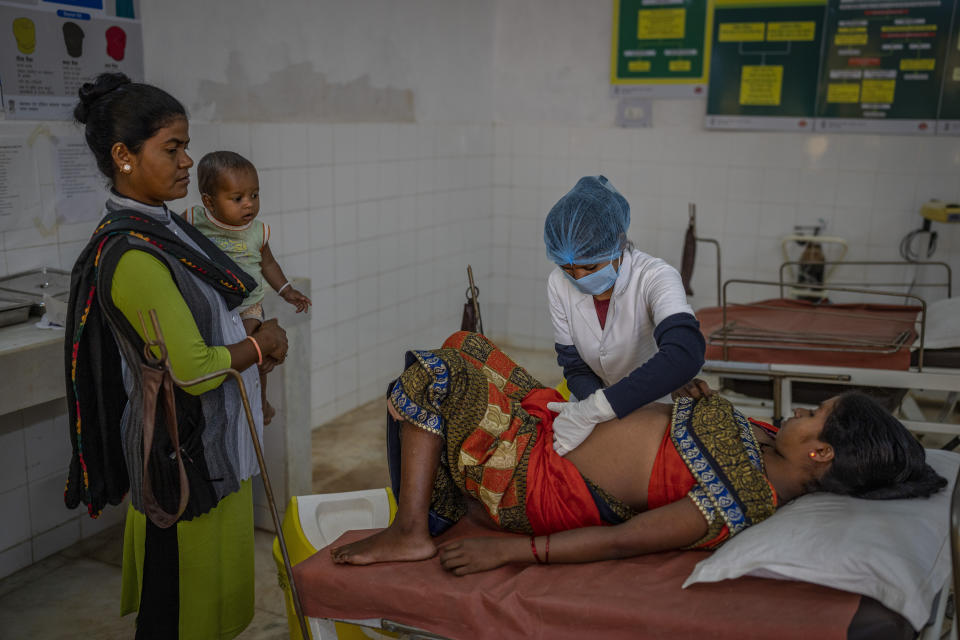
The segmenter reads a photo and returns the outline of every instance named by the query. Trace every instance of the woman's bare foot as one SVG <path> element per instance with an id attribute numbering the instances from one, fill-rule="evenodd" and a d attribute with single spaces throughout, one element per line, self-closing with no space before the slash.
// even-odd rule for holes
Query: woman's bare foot
<path id="1" fill-rule="evenodd" d="M 263 407 L 263 425 L 269 425 L 274 417 L 276 413 L 275 408 L 268 402 L 264 398 Z"/>
<path id="2" fill-rule="evenodd" d="M 342 564 L 364 565 L 382 562 L 399 561 L 418 561 L 428 559 L 435 556 L 437 549 L 425 528 L 422 533 L 414 533 L 410 531 L 402 531 L 400 526 L 395 523 L 386 529 L 364 539 L 331 550 L 331 557 L 335 563 Z"/>

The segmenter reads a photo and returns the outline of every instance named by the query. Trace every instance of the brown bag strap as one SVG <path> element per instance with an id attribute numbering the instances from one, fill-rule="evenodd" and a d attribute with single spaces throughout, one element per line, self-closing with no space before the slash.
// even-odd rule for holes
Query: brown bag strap
<path id="1" fill-rule="evenodd" d="M 189 485 L 180 447 L 173 386 L 172 380 L 167 370 L 141 365 L 143 401 L 143 457 L 142 490 L 144 512 L 158 528 L 167 528 L 176 523 L 186 508 L 189 497 Z M 154 494 L 149 469 L 149 465 L 155 427 L 156 409 L 158 397 L 162 392 L 166 419 L 166 430 L 174 451 L 179 473 L 180 497 L 177 513 L 169 513 L 160 505 Z"/>

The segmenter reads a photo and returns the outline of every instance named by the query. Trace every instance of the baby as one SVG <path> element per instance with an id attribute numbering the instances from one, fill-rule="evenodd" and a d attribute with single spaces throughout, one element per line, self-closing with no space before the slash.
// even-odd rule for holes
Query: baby
<path id="1" fill-rule="evenodd" d="M 253 164 L 241 155 L 230 151 L 216 151 L 205 155 L 198 164 L 198 184 L 204 206 L 193 206 L 183 213 L 184 218 L 215 243 L 243 269 L 257 281 L 258 285 L 244 301 L 245 305 L 238 310 L 248 336 L 264 321 L 263 301 L 266 281 L 285 301 L 295 306 L 298 312 L 306 311 L 312 303 L 310 299 L 291 286 L 269 248 L 270 226 L 256 219 L 259 212 L 259 184 L 257 172 Z M 276 410 L 266 400 L 266 375 L 277 363 L 267 358 L 260 366 L 261 387 L 263 391 L 263 412 L 264 424 L 270 424 Z"/>

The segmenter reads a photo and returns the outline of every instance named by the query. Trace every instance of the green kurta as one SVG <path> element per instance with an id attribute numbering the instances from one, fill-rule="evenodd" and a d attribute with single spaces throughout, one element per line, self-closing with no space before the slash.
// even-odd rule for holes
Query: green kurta
<path id="1" fill-rule="evenodd" d="M 195 519 L 177 524 L 179 594 L 179 639 L 213 639 L 225 640 L 235 637 L 248 625 L 254 614 L 254 552 L 252 482 L 249 478 L 241 483 L 240 490 L 227 496 L 211 511 Z M 119 261 L 112 282 L 111 294 L 114 304 L 144 339 L 137 313 L 156 308 L 173 372 L 181 379 L 189 379 L 230 367 L 231 353 L 223 346 L 208 346 L 201 336 L 193 317 L 168 269 L 160 260 L 145 252 L 133 250 L 125 253 Z M 139 611 L 142 588 L 146 532 L 146 516 L 129 506 L 125 526 L 121 615 Z M 185 389 L 197 395 L 219 386 L 223 377 Z"/>
<path id="2" fill-rule="evenodd" d="M 138 312 L 143 313 L 148 327 L 149 340 L 154 338 L 147 311 L 152 309 L 156 310 L 173 372 L 180 380 L 190 380 L 212 372 L 230 368 L 231 355 L 225 346 L 208 346 L 202 338 L 189 308 L 183 298 L 166 265 L 153 255 L 142 251 L 132 250 L 125 253 L 118 262 L 112 282 L 111 295 L 114 303 L 142 339 L 147 340 L 141 328 Z M 224 378 L 218 378 L 184 389 L 196 396 L 220 385 Z"/>
<path id="3" fill-rule="evenodd" d="M 179 571 L 179 640 L 229 640 L 245 629 L 254 616 L 254 536 L 252 490 L 252 479 L 242 482 L 240 490 L 226 497 L 211 511 L 190 521 L 177 523 Z M 124 537 L 121 615 L 137 612 L 139 608 L 144 560 L 144 547 L 146 536 L 146 515 L 128 507 Z"/>

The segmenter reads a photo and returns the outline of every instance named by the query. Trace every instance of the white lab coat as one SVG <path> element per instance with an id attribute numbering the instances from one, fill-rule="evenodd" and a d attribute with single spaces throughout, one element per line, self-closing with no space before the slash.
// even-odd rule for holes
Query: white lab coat
<path id="1" fill-rule="evenodd" d="M 551 272 L 548 282 L 548 292 L 556 344 L 574 345 L 582 359 L 601 379 L 605 387 L 617 382 L 643 364 L 659 350 L 653 335 L 655 327 L 663 320 L 676 313 L 694 313 L 687 301 L 679 272 L 666 262 L 634 249 L 625 249 L 603 330 L 601 328 L 592 296 L 580 292 L 558 266 Z"/>

